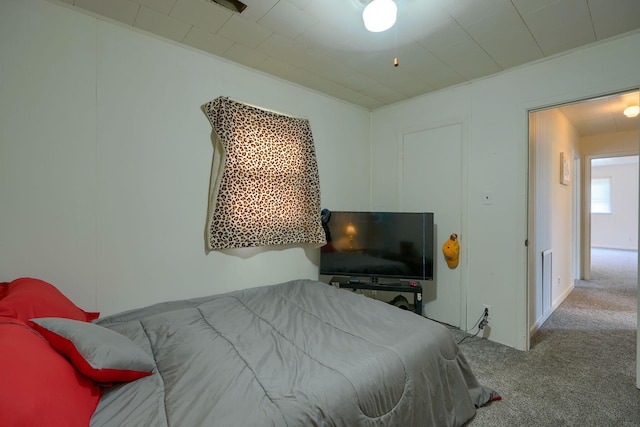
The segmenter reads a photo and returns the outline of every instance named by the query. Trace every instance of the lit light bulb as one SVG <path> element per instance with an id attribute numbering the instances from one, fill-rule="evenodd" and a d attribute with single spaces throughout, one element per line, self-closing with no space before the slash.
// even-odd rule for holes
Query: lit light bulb
<path id="1" fill-rule="evenodd" d="M 366 29 L 372 32 L 382 32 L 387 30 L 393 26 L 396 20 L 397 14 L 397 6 L 393 0 L 372 0 L 365 8 L 362 16 Z"/>
<path id="2" fill-rule="evenodd" d="M 632 118 L 637 117 L 640 113 L 640 106 L 636 105 L 634 106 L 630 106 L 625 109 L 623 113 L 627 117 Z"/>

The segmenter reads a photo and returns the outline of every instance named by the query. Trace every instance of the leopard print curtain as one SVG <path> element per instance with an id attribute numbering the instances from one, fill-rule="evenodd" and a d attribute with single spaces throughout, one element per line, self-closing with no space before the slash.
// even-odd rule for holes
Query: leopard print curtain
<path id="1" fill-rule="evenodd" d="M 313 139 L 309 120 L 282 115 L 237 102 L 224 97 L 218 97 L 202 107 L 213 128 L 213 141 L 214 147 L 206 231 L 206 245 L 208 250 L 307 243 L 320 246 L 326 243 L 320 217 L 320 187 Z"/>

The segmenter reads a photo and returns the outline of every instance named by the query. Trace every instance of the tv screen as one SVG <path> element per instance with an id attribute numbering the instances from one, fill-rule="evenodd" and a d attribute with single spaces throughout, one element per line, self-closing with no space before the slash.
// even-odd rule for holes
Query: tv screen
<path id="1" fill-rule="evenodd" d="M 433 213 L 365 212 L 333 211 L 323 217 L 323 224 L 327 238 L 327 244 L 321 248 L 320 267 L 320 274 L 325 275 L 352 276 L 364 276 L 374 278 L 390 278 L 428 280 L 433 280 L 434 250 L 434 230 Z"/>

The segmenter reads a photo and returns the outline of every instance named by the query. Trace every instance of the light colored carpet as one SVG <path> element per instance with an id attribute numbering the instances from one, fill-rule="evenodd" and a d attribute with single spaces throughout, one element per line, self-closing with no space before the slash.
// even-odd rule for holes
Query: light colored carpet
<path id="1" fill-rule="evenodd" d="M 467 425 L 472 427 L 533 426 L 640 426 L 640 391 L 635 387 L 637 310 L 637 252 L 597 249 L 592 252 L 592 281 L 577 281 L 575 289 L 549 318 L 532 339 L 531 350 L 525 353 L 481 338 L 468 338 L 460 346 L 481 383 L 494 389 L 504 398 L 478 410 L 476 416 Z M 453 335 L 459 341 L 467 334 L 452 328 Z"/>

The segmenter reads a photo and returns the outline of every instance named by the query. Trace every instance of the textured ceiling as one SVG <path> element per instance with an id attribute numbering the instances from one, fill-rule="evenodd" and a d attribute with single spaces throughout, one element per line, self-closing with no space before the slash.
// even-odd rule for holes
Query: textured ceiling
<path id="1" fill-rule="evenodd" d="M 243 0 L 249 6 L 240 15 L 208 0 L 59 0 L 79 10 L 120 22 L 196 48 L 369 109 L 373 109 L 481 77 L 640 28 L 640 0 L 397 0 L 398 18 L 395 27 L 383 33 L 369 33 L 363 26 L 361 15 L 368 0 Z M 399 67 L 392 66 L 395 56 L 399 61 Z"/>
<path id="2" fill-rule="evenodd" d="M 640 117 L 630 118 L 626 117 L 623 112 L 626 107 L 633 105 L 640 105 L 640 92 L 633 91 L 571 104 L 559 107 L 558 108 L 573 125 L 581 136 L 603 134 L 621 132 L 635 130 L 639 128 Z"/>

